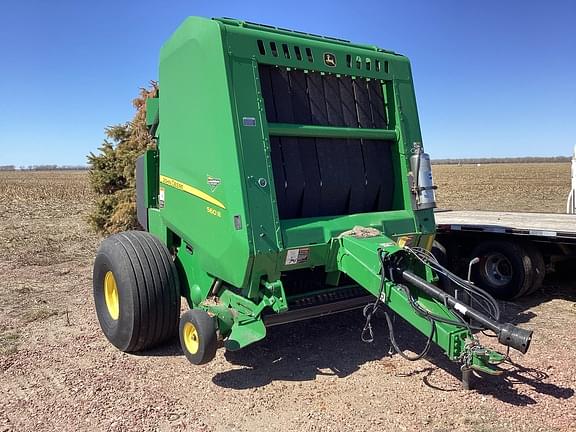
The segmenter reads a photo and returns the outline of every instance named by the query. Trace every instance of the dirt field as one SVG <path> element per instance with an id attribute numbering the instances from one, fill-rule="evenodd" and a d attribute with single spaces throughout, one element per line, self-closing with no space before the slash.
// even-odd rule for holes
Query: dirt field
<path id="1" fill-rule="evenodd" d="M 438 207 L 465 210 L 519 211 L 564 213 L 566 209 L 566 201 L 570 186 L 570 163 L 525 163 L 521 164 L 468 164 L 460 166 L 456 165 L 433 165 L 434 178 L 438 186 Z"/>
<path id="2" fill-rule="evenodd" d="M 360 311 L 271 329 L 267 339 L 242 351 L 229 354 L 220 349 L 214 361 L 200 368 L 186 362 L 176 342 L 138 355 L 121 354 L 104 339 L 98 327 L 91 297 L 91 265 L 99 240 L 85 224 L 91 198 L 85 173 L 0 173 L 0 431 L 70 431 L 179 430 L 202 431 L 284 430 L 305 431 L 492 431 L 576 431 L 576 334 L 576 297 L 572 282 L 552 287 L 520 302 L 502 304 L 508 319 L 535 330 L 532 348 L 525 357 L 515 352 L 504 376 L 477 381 L 475 391 L 460 390 L 457 365 L 448 363 L 436 349 L 424 360 L 410 363 L 390 353 L 384 324 L 376 325 L 376 342 L 369 345 L 359 341 L 363 322 Z M 442 207 L 562 211 L 568 183 L 569 167 L 565 164 L 542 164 L 536 165 L 434 166 Z M 404 345 L 416 351 L 425 342 L 406 327 L 398 328 Z"/>

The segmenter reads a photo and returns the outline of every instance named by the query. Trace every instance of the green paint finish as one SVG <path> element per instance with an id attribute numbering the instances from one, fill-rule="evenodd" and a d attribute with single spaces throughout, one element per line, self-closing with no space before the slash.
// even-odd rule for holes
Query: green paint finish
<path id="1" fill-rule="evenodd" d="M 226 336 L 230 335 L 231 332 L 234 325 L 234 316 L 233 311 L 231 308 L 220 305 L 213 305 L 207 306 L 201 305 L 200 307 L 212 314 L 213 316 L 217 317 L 218 329 L 221 335 Z"/>
<path id="2" fill-rule="evenodd" d="M 277 313 L 282 313 L 288 309 L 287 302 L 287 298 L 281 281 L 278 280 L 271 283 L 265 281 L 262 285 L 262 297 L 258 304 L 255 303 L 237 294 L 230 289 L 226 289 L 220 294 L 219 299 L 220 304 L 216 306 L 206 306 L 205 308 L 219 318 L 225 313 L 226 322 L 219 324 L 220 331 L 225 339 L 225 345 L 227 349 L 233 350 L 237 350 L 257 341 L 263 339 L 266 335 L 266 328 L 262 319 L 262 313 L 267 308 Z M 229 325 L 228 314 L 233 317 L 233 324 Z"/>
<path id="3" fill-rule="evenodd" d="M 144 158 L 144 173 L 143 173 L 145 180 L 144 200 L 146 208 L 156 208 L 158 205 L 158 195 L 159 191 L 158 174 L 159 156 L 158 151 L 154 149 L 150 149 L 145 152 L 143 156 Z"/>
<path id="4" fill-rule="evenodd" d="M 149 128 L 159 124 L 159 98 L 155 97 L 156 98 L 148 98 L 146 101 L 146 124 Z"/>
<path id="5" fill-rule="evenodd" d="M 188 246 L 182 245 L 178 250 L 175 261 L 175 263 L 180 275 L 180 279 L 181 291 L 187 300 L 190 307 L 192 308 L 198 305 L 206 299 L 212 286 L 214 279 L 204 271 L 194 250 Z"/>
<path id="6" fill-rule="evenodd" d="M 232 26 L 236 26 L 248 29 L 253 29 L 265 32 L 269 32 L 274 35 L 295 36 L 301 39 L 311 40 L 315 41 L 328 42 L 332 44 L 340 44 L 349 47 L 361 48 L 361 49 L 381 52 L 385 52 L 391 54 L 397 54 L 392 51 L 382 49 L 378 47 L 370 45 L 353 43 L 349 41 L 337 38 L 321 36 L 318 35 L 285 29 L 268 25 L 264 25 L 230 18 L 213 18 L 216 20 Z"/>
<path id="7" fill-rule="evenodd" d="M 155 208 L 148 208 L 148 228 L 149 232 L 153 234 L 157 237 L 170 248 L 174 245 L 170 242 L 170 237 L 169 237 L 167 228 L 161 215 L 159 210 Z"/>
<path id="8" fill-rule="evenodd" d="M 503 354 L 482 348 L 471 350 L 471 355 L 466 366 L 480 372 L 492 375 L 500 375 L 503 371 L 497 367 L 498 365 L 504 362 L 507 357 Z"/>
<path id="9" fill-rule="evenodd" d="M 367 213 L 342 216 L 302 219 L 285 220 L 281 222 L 281 227 L 285 245 L 288 248 L 318 244 L 327 244 L 335 237 L 355 226 L 372 227 L 380 230 L 389 236 L 393 237 L 416 232 L 414 213 L 410 210 L 395 210 L 395 211 Z"/>
<path id="10" fill-rule="evenodd" d="M 224 343 L 226 348 L 231 351 L 236 351 L 262 339 L 266 336 L 266 327 L 261 319 L 251 319 L 243 321 L 236 321 L 233 325 L 230 333 Z"/>
<path id="11" fill-rule="evenodd" d="M 164 226 L 195 249 L 199 264 L 206 272 L 246 291 L 248 297 L 256 299 L 261 277 L 277 278 L 287 248 L 303 245 L 328 244 L 333 235 L 357 225 L 379 226 L 389 235 L 416 231 L 416 226 L 433 231 L 433 225 L 415 224 L 415 214 L 405 204 L 410 202 L 405 142 L 420 137 L 407 58 L 370 47 L 339 42 L 326 38 L 310 37 L 291 32 L 270 32 L 268 28 L 232 22 L 189 18 L 163 47 L 160 60 L 160 86 L 159 108 L 161 112 L 160 155 L 160 175 L 197 189 L 224 204 L 225 209 L 220 209 L 185 191 L 163 184 L 164 206 L 160 211 Z M 339 137 L 393 140 L 395 169 L 399 174 L 394 201 L 395 212 L 351 215 L 331 219 L 318 227 L 303 219 L 291 224 L 278 218 L 268 136 L 277 134 L 328 137 Z M 259 85 L 258 62 L 271 63 L 298 68 L 377 79 L 385 83 L 386 107 L 392 129 L 387 130 L 272 124 L 267 123 Z M 259 53 L 257 41 L 261 40 L 269 48 L 272 34 L 280 51 L 285 43 L 300 47 L 303 56 L 309 47 L 313 60 L 290 58 Z M 337 66 L 330 68 L 323 61 L 324 50 L 337 56 Z M 395 111 L 395 105 L 406 106 L 406 115 Z M 361 69 L 357 67 L 356 57 L 364 58 Z M 207 182 L 213 178 L 219 183 L 215 188 Z M 397 212 L 403 212 L 404 221 L 398 221 Z M 354 61 L 349 67 L 346 60 L 349 54 Z M 237 229 L 234 218 L 241 221 L 241 228 Z M 309 265 L 319 265 L 318 260 L 311 260 Z M 156 102 L 150 102 L 152 116 Z"/>
<path id="12" fill-rule="evenodd" d="M 244 286 L 248 281 L 252 253 L 248 239 L 250 235 L 245 198 L 246 185 L 241 174 L 240 154 L 241 150 L 236 134 L 236 123 L 229 83 L 227 57 L 224 52 L 221 25 L 214 21 L 189 17 L 162 48 L 160 59 L 160 80 L 162 88 L 159 100 L 161 123 L 159 150 L 160 156 L 160 174 L 197 189 L 213 197 L 225 205 L 226 209 L 220 209 L 195 196 L 171 186 L 160 184 L 164 191 L 164 207 L 160 209 L 164 225 L 194 249 L 199 264 L 206 272 L 214 275 L 235 286 Z M 239 216 L 244 222 L 241 229 L 235 229 L 233 216 Z M 210 178 L 220 180 L 220 184 L 215 188 L 208 183 Z M 222 265 L 227 262 L 234 265 Z"/>
<path id="13" fill-rule="evenodd" d="M 377 129 L 346 128 L 344 127 L 327 127 L 308 125 L 286 124 L 276 123 L 272 123 L 267 125 L 270 136 L 285 136 L 308 137 L 343 138 L 358 138 L 380 140 L 397 140 L 397 134 L 395 130 Z"/>
<path id="14" fill-rule="evenodd" d="M 387 80 L 394 79 L 411 80 L 411 74 L 408 59 L 403 56 L 371 47 L 335 41 L 334 39 L 309 37 L 300 33 L 279 31 L 263 27 L 257 27 L 245 24 L 236 26 L 225 26 L 226 31 L 229 36 L 227 48 L 235 56 L 245 58 L 252 58 L 262 63 L 335 74 L 366 77 L 366 78 Z M 324 63 L 324 56 L 327 52 L 335 57 L 335 67 Z M 264 49 L 264 54 L 257 47 L 257 41 L 261 41 Z M 297 46 L 301 55 L 299 59 L 296 51 Z"/>

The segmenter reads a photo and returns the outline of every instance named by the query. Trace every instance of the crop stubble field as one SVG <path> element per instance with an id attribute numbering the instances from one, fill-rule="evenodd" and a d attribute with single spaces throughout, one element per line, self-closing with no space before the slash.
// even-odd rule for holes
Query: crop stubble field
<path id="1" fill-rule="evenodd" d="M 204 431 L 261 430 L 318 430 L 491 431 L 576 431 L 575 356 L 576 299 L 572 285 L 551 286 L 531 297 L 502 305 L 508 319 L 536 330 L 532 348 L 526 356 L 514 353 L 504 376 L 477 381 L 475 391 L 460 391 L 457 366 L 448 363 L 436 349 L 426 359 L 412 363 L 390 354 L 385 326 L 376 324 L 376 341 L 370 345 L 360 342 L 360 332 L 364 323 L 359 311 L 270 329 L 268 339 L 237 353 L 218 352 L 216 359 L 204 367 L 194 367 L 186 362 L 176 342 L 139 355 L 122 354 L 105 341 L 98 327 L 91 298 L 91 265 L 99 240 L 85 223 L 92 199 L 85 172 L 0 172 L 0 431 L 83 430 L 181 430 Z M 497 164 L 489 165 L 434 165 L 439 205 L 444 208 L 562 212 L 569 183 L 569 164 Z M 424 341 L 402 326 L 403 343 L 411 350 L 418 350 Z"/>
<path id="2" fill-rule="evenodd" d="M 444 208 L 467 210 L 522 211 L 564 213 L 566 208 L 566 201 L 570 186 L 570 163 L 503 163 L 497 164 L 433 165 L 434 178 L 438 186 L 438 206 Z"/>

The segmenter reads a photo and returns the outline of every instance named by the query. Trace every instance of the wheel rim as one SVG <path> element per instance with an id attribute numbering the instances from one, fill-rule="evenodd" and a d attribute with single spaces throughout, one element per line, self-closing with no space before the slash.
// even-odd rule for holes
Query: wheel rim
<path id="1" fill-rule="evenodd" d="M 503 287 L 511 282 L 513 274 L 512 269 L 512 265 L 508 259 L 503 254 L 495 253 L 487 257 L 484 266 L 485 274 L 490 284 L 499 287 Z"/>
<path id="2" fill-rule="evenodd" d="M 119 299 L 118 290 L 115 278 L 112 272 L 108 271 L 105 276 L 104 281 L 104 293 L 105 301 L 108 312 L 110 316 L 113 320 L 118 320 L 119 316 Z"/>
<path id="3" fill-rule="evenodd" d="M 198 351 L 199 347 L 199 336 L 196 327 L 190 322 L 185 322 L 183 330 L 183 334 L 184 344 L 188 352 L 194 354 Z"/>

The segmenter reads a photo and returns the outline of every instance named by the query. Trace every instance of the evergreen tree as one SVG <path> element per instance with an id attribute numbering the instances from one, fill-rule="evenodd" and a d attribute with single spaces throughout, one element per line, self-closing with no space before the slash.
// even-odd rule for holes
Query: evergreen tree
<path id="1" fill-rule="evenodd" d="M 131 229 L 140 229 L 136 217 L 135 174 L 135 159 L 146 150 L 155 147 L 155 142 L 149 134 L 146 125 L 146 98 L 156 97 L 158 93 L 158 86 L 156 82 L 151 82 L 150 88 L 141 88 L 138 96 L 132 103 L 136 110 L 134 118 L 129 122 L 108 127 L 105 130 L 106 137 L 99 150 L 99 154 L 90 153 L 88 157 L 90 182 L 96 196 L 96 201 L 92 212 L 89 217 L 90 223 L 99 233 L 108 234 Z"/>

